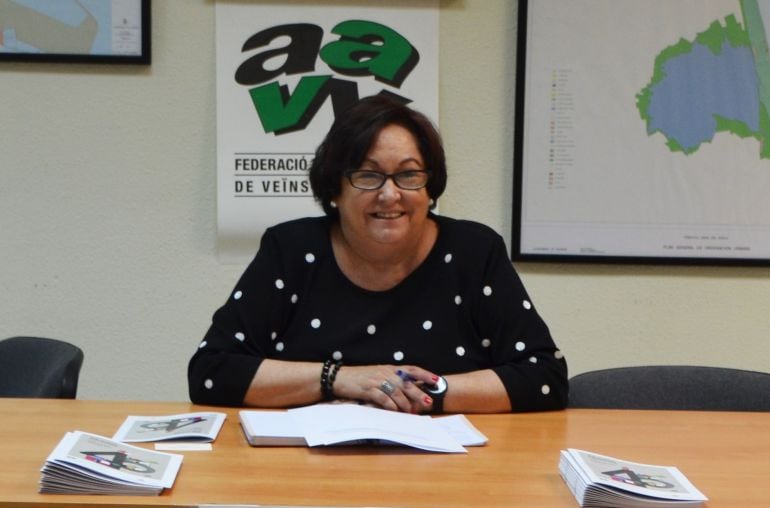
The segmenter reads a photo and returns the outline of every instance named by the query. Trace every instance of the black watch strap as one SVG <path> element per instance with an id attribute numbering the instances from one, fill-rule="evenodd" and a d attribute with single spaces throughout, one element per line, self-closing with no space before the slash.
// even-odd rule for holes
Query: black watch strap
<path id="1" fill-rule="evenodd" d="M 423 390 L 433 399 L 432 410 L 433 413 L 443 413 L 443 405 L 446 394 L 448 390 L 448 385 L 446 380 L 442 375 L 436 384 L 432 385 L 424 385 Z"/>

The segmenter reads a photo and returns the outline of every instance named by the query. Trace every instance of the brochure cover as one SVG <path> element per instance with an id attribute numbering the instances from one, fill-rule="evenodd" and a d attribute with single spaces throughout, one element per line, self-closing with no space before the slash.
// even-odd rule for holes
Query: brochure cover
<path id="1" fill-rule="evenodd" d="M 207 442 L 211 442 L 215 440 L 226 418 L 226 413 L 208 412 L 200 412 L 163 416 L 128 416 L 124 422 L 115 434 L 112 439 L 123 442 L 151 442 L 169 440 L 193 440 Z"/>

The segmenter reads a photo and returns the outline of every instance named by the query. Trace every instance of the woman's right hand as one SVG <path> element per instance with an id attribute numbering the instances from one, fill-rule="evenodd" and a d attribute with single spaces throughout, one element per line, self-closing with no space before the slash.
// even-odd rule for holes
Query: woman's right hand
<path id="1" fill-rule="evenodd" d="M 373 365 L 363 366 L 350 366 L 342 365 L 337 373 L 333 388 L 335 398 L 354 400 L 390 410 L 412 413 L 416 414 L 428 412 L 432 409 L 433 400 L 417 385 L 424 384 L 434 384 L 438 379 L 438 375 L 416 366 Z"/>

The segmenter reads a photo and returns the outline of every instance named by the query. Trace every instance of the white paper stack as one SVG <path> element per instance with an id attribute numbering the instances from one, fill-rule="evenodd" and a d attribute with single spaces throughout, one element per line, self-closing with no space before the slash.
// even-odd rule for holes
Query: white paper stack
<path id="1" fill-rule="evenodd" d="M 407 446 L 428 451 L 450 453 L 467 453 L 465 446 L 483 446 L 488 439 L 473 426 L 469 420 L 462 415 L 454 415 L 435 418 L 391 411 L 354 404 L 340 403 L 336 404 L 320 404 L 282 411 L 256 410 L 242 410 L 239 414 L 240 422 L 248 442 L 254 446 L 312 446 L 353 445 L 375 445 L 382 444 Z"/>

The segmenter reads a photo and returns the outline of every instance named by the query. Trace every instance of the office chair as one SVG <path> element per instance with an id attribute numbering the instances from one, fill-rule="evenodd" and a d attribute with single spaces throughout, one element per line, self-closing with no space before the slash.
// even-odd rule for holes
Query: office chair
<path id="1" fill-rule="evenodd" d="M 0 397 L 61 398 L 75 399 L 76 395 L 79 375 L 84 357 L 82 350 L 76 346 L 60 340 L 35 337 L 12 337 L 0 341 Z"/>
<path id="2" fill-rule="evenodd" d="M 580 408 L 613 408 L 636 409 L 752 411 L 770 411 L 770 373 L 718 367 L 688 366 L 661 366 L 614 367 L 578 374 L 570 379 L 569 407 Z"/>

